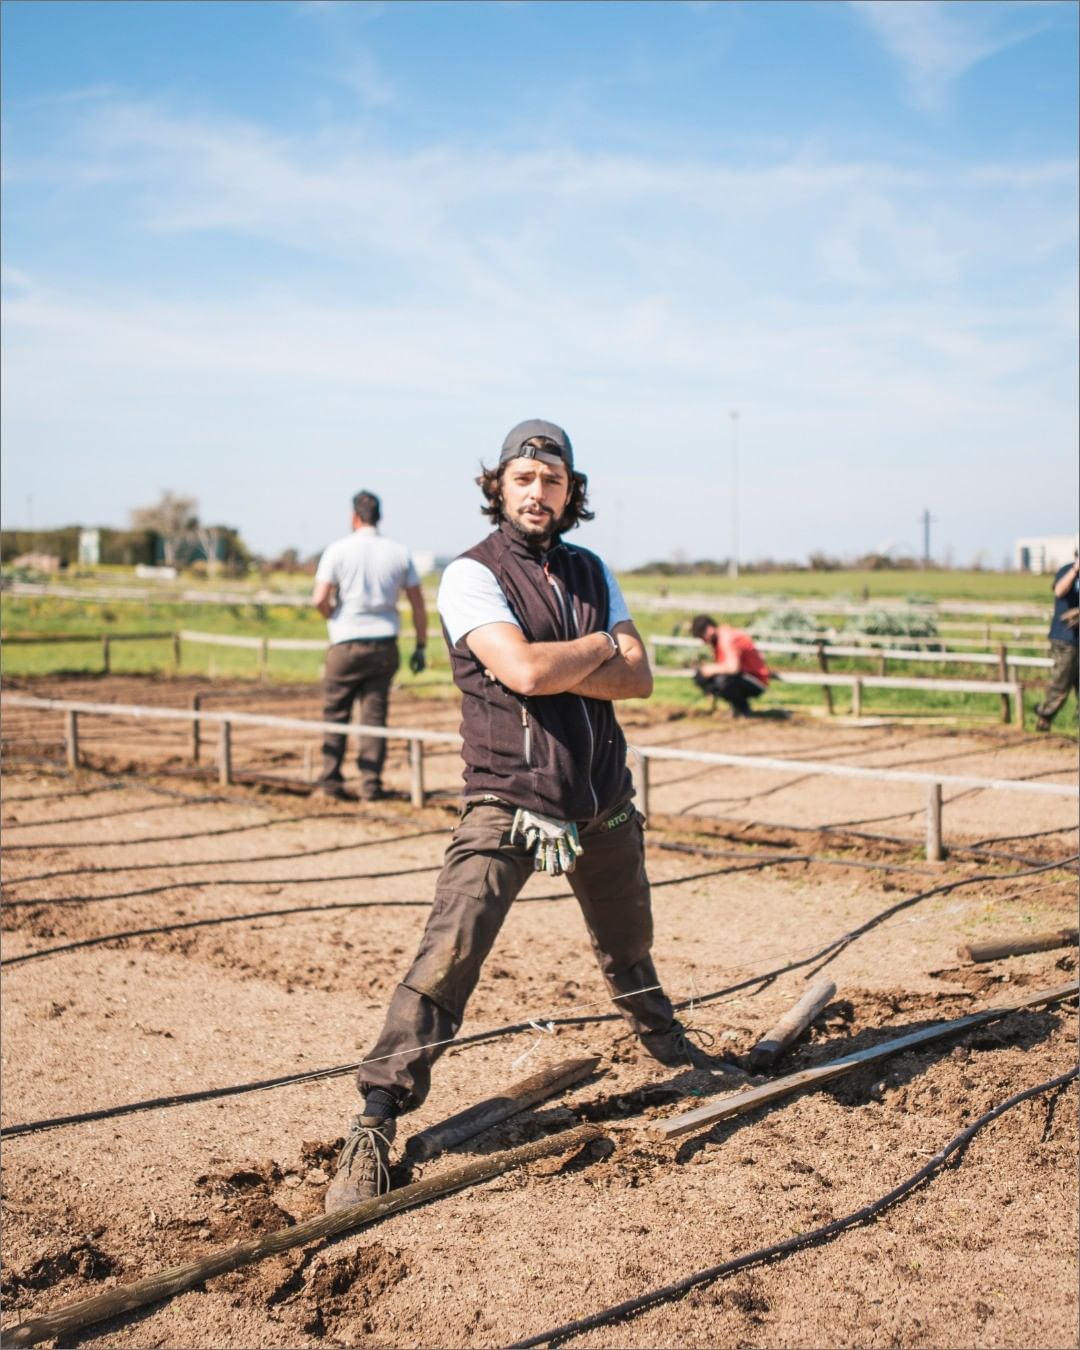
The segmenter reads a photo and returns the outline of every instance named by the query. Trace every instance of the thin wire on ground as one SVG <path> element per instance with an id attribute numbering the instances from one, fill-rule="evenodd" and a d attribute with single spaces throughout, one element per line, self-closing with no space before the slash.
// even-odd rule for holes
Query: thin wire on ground
<path id="1" fill-rule="evenodd" d="M 309 1071 L 246 1083 L 151 1099 L 0 1128 L 0 1138 L 15 1137 L 57 1127 L 82 1124 L 138 1112 L 194 1103 L 338 1076 L 355 1071 L 371 1060 L 361 1060 L 320 1070 Z M 785 964 L 767 972 L 754 974 L 719 990 L 674 1002 L 676 1010 L 704 1005 L 754 986 L 759 993 L 781 976 L 820 961 L 806 976 L 815 974 L 852 942 L 894 914 L 932 896 L 980 881 L 999 881 L 1049 870 L 1042 866 L 1021 874 L 967 878 L 947 883 L 915 896 L 906 898 L 853 929 L 798 960 L 789 958 Z M 459 1047 L 478 1044 L 535 1029 L 538 1020 L 551 1027 L 599 1023 L 619 1020 L 620 1013 L 604 1013 L 585 1016 L 531 1017 L 523 1021 L 424 1046 L 393 1052 L 399 1054 L 443 1044 Z M 620 995 L 604 1001 L 614 1001 L 631 995 Z"/>

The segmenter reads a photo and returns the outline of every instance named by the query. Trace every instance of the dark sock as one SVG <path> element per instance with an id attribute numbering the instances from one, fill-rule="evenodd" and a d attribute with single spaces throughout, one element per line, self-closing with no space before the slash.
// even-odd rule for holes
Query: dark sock
<path id="1" fill-rule="evenodd" d="M 369 1091 L 366 1095 L 363 1111 L 363 1115 L 382 1119 L 395 1118 L 399 1113 L 400 1108 L 397 1099 L 388 1091 L 376 1088 Z"/>

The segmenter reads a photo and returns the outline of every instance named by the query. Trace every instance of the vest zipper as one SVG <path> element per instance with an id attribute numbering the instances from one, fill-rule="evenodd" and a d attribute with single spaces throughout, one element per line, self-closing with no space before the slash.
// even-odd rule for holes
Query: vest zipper
<path id="1" fill-rule="evenodd" d="M 563 623 L 564 635 L 568 640 L 573 636 L 580 636 L 580 631 L 576 614 L 569 596 L 564 597 L 559 587 L 557 579 L 550 573 L 548 561 L 543 564 L 544 572 L 554 591 Z M 595 739 L 587 700 L 582 696 L 577 696 L 584 716 L 588 738 L 589 758 L 588 786 L 594 805 L 593 816 L 599 815 L 598 801 L 594 786 L 592 773 L 595 754 Z"/>
<path id="2" fill-rule="evenodd" d="M 525 703 L 523 701 L 520 706 L 521 721 L 523 729 L 523 749 L 525 765 L 531 768 L 531 728 L 529 724 L 527 711 Z"/>

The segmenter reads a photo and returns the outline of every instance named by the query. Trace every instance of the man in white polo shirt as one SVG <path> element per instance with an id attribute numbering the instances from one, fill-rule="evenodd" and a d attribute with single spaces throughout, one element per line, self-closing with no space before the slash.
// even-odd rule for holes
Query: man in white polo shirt
<path id="1" fill-rule="evenodd" d="M 324 691 L 324 721 L 348 723 L 355 700 L 360 699 L 360 722 L 372 726 L 386 726 L 390 685 L 399 665 L 397 637 L 399 631 L 398 600 L 403 588 L 412 609 L 416 643 L 409 665 L 414 676 L 424 670 L 427 621 L 425 604 L 416 569 L 405 546 L 377 534 L 381 510 L 378 497 L 363 490 L 352 499 L 352 534 L 333 542 L 324 552 L 318 565 L 312 603 L 327 620 L 330 645 L 327 652 Z M 375 802 L 385 795 L 381 780 L 387 741 L 370 736 L 359 741 L 360 800 Z M 342 767 L 347 737 L 330 734 L 323 741 L 323 764 L 317 790 L 340 800 L 354 800 L 343 784 Z"/>

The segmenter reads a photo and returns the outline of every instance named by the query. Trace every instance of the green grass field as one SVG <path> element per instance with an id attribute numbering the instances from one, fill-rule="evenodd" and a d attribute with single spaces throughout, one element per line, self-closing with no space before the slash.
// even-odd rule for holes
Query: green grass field
<path id="1" fill-rule="evenodd" d="M 5 593 L 0 604 L 4 636 L 22 635 L 170 633 L 180 628 L 250 637 L 324 639 L 326 625 L 313 609 L 250 602 L 230 605 L 13 596 Z M 1049 578 L 981 573 L 794 573 L 736 579 L 623 577 L 624 588 L 631 593 L 657 592 L 666 585 L 669 595 L 707 596 L 717 618 L 724 618 L 724 600 L 733 594 L 759 594 L 775 599 L 784 584 L 788 595 L 860 598 L 863 585 L 871 587 L 871 599 L 929 593 L 932 580 L 940 599 L 977 599 L 1047 603 Z M 994 720 L 999 714 L 1000 696 L 927 691 L 863 690 L 863 714 Z M 3 643 L 2 670 L 7 677 L 96 672 L 103 668 L 99 643 L 15 645 Z M 210 678 L 258 678 L 259 660 L 257 651 L 183 643 L 179 673 Z M 117 674 L 176 674 L 171 639 L 113 642 L 110 669 Z M 322 658 L 319 652 L 270 652 L 268 676 L 275 683 L 319 680 Z M 409 687 L 436 697 L 450 693 L 448 660 L 441 641 L 429 644 L 430 669 L 418 681 L 403 673 Z M 822 708 L 825 696 L 819 688 L 774 685 L 758 706 Z M 890 661 L 888 674 L 967 678 L 990 677 L 990 669 Z M 685 625 L 691 610 L 640 610 L 637 624 L 645 636 L 666 635 Z M 669 704 L 697 706 L 705 701 L 688 679 L 659 680 L 654 698 Z M 831 660 L 831 670 L 872 673 L 877 667 L 873 659 Z M 1076 701 L 1072 699 L 1055 721 L 1055 730 L 1077 733 Z M 814 659 L 786 655 L 773 657 L 773 664 L 786 669 L 815 669 Z M 664 665 L 687 665 L 694 655 L 690 650 L 666 649 L 659 658 Z M 1030 710 L 1039 699 L 1042 672 L 1031 671 L 1025 704 Z M 850 694 L 837 688 L 833 695 L 836 712 L 849 711 Z"/>

